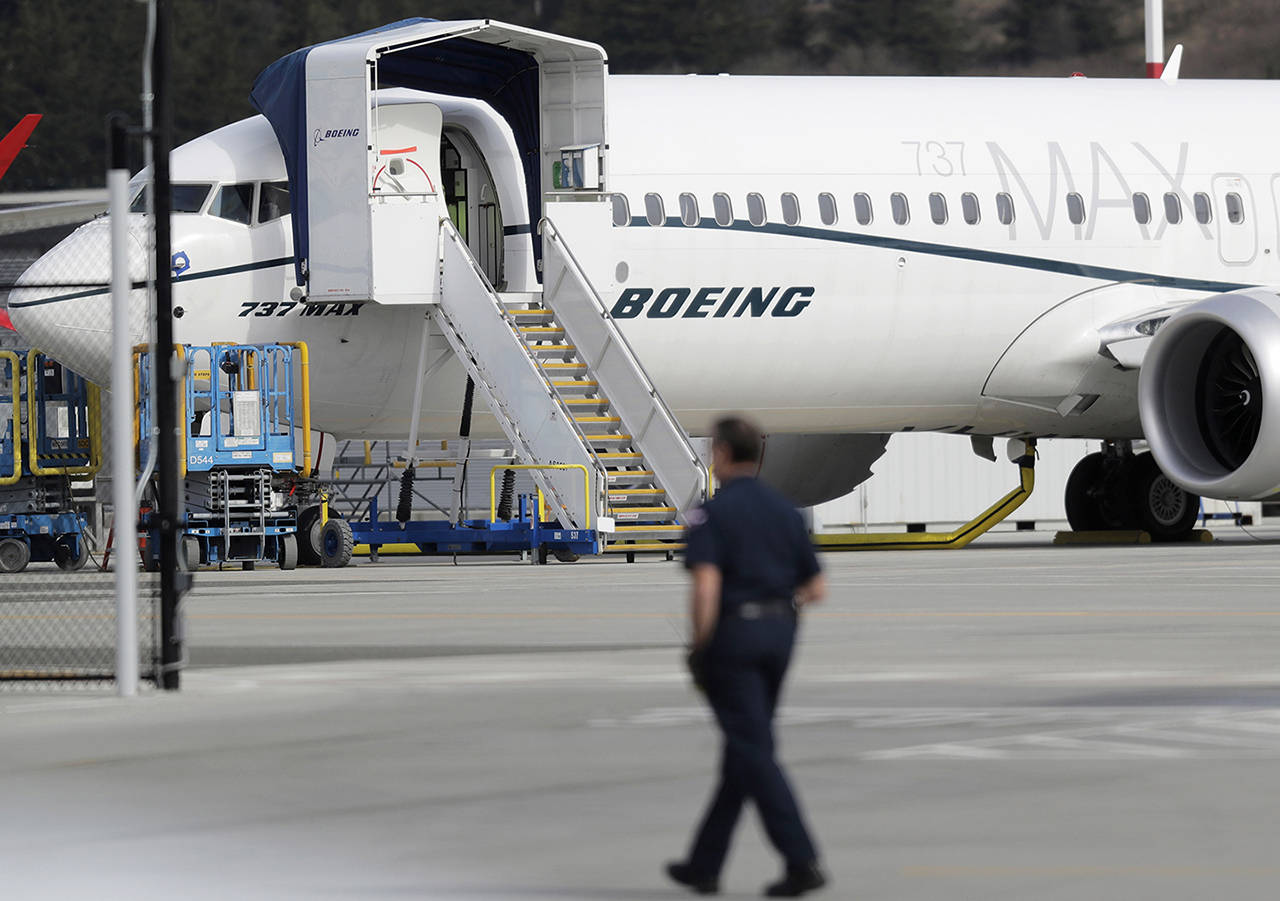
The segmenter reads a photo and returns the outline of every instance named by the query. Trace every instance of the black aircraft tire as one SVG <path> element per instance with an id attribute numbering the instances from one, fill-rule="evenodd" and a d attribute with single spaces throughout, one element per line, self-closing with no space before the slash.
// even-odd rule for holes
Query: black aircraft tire
<path id="1" fill-rule="evenodd" d="M 1093 453 L 1080 460 L 1069 474 L 1065 489 L 1065 505 L 1067 520 L 1073 531 L 1097 531 L 1107 528 L 1094 493 L 1103 481 L 1104 461 L 1102 453 Z"/>
<path id="2" fill-rule="evenodd" d="M 30 560 L 30 548 L 24 541 L 14 538 L 0 540 L 0 571 L 7 573 L 15 573 L 22 572 L 27 566 Z"/>
<path id="3" fill-rule="evenodd" d="M 321 550 L 322 565 L 327 568 L 337 568 L 344 567 L 350 562 L 354 547 L 354 538 L 350 524 L 344 520 L 331 518 L 324 526 L 322 531 Z"/>
<path id="4" fill-rule="evenodd" d="M 324 524 L 321 520 L 321 505 L 314 505 L 301 510 L 297 520 L 298 556 L 297 562 L 304 566 L 319 566 L 322 562 L 322 530 Z M 331 511 L 330 519 L 336 518 Z"/>
<path id="5" fill-rule="evenodd" d="M 1147 453 L 1135 458 L 1130 483 L 1134 505 L 1141 519 L 1141 527 L 1152 536 L 1153 541 L 1164 542 L 1185 540 L 1195 528 L 1200 514 L 1200 497 L 1184 490 L 1163 474 L 1151 454 Z"/>

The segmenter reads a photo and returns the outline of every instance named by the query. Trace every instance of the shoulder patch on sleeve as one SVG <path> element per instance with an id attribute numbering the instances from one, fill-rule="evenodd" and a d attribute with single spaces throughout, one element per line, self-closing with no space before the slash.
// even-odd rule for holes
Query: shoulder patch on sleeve
<path id="1" fill-rule="evenodd" d="M 704 508 L 700 506 L 689 511 L 686 515 L 686 525 L 691 528 L 702 526 L 708 521 L 708 517 Z"/>

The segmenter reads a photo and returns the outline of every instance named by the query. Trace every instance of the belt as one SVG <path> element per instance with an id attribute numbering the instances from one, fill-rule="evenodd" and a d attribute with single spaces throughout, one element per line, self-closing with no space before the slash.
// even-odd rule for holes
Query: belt
<path id="1" fill-rule="evenodd" d="M 773 601 L 757 601 L 745 602 L 739 605 L 732 615 L 744 619 L 751 620 L 771 616 L 793 616 L 796 612 L 796 606 L 793 600 L 775 600 Z"/>

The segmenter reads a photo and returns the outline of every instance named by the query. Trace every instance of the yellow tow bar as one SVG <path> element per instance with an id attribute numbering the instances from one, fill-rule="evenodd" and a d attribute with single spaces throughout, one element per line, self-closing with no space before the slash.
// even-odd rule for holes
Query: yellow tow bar
<path id="1" fill-rule="evenodd" d="M 1035 452 L 1035 440 L 1027 440 L 1025 454 L 1014 461 L 1018 465 L 1020 476 L 1019 485 L 979 516 L 950 532 L 943 533 L 848 533 L 815 535 L 813 541 L 821 550 L 869 550 L 963 548 L 1007 518 L 1024 503 L 1034 490 L 1035 478 L 1034 466 Z"/>

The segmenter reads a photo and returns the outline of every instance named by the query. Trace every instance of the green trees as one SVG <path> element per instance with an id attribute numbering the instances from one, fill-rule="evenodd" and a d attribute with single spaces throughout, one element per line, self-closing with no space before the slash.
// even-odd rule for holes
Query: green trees
<path id="1" fill-rule="evenodd" d="M 424 13 L 443 19 L 487 17 L 595 41 L 606 47 L 614 73 L 976 74 L 1005 73 L 1066 74 L 1077 68 L 1096 75 L 1142 73 L 1142 5 L 1101 0 L 485 0 L 173 0 L 176 141 L 181 141 L 253 113 L 247 99 L 254 77 L 268 64 L 293 49 Z M 73 187 L 102 184 L 106 115 L 117 108 L 138 119 L 146 6 L 129 0 L 3 0 L 0 11 L 0 134 L 29 111 L 45 114 L 28 151 L 18 158 L 0 189 Z M 1187 42 L 1187 72 L 1274 78 L 1273 48 L 1280 38 L 1280 21 L 1270 14 L 1274 0 L 1240 0 L 1224 8 L 1203 0 L 1168 0 L 1167 50 L 1177 41 Z"/>

